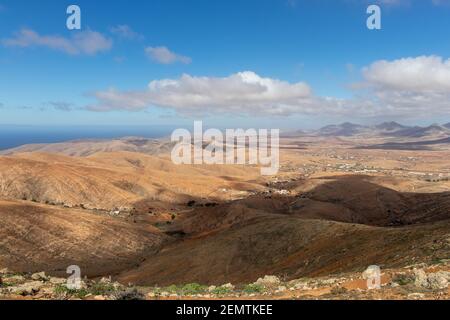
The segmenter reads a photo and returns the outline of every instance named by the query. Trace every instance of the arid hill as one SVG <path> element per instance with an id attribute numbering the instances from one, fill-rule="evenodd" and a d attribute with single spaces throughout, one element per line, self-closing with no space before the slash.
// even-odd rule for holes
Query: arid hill
<path id="1" fill-rule="evenodd" d="M 78 209 L 64 209 L 22 201 L 0 201 L 0 265 L 19 272 L 36 272 L 45 271 L 52 274 L 66 275 L 66 268 L 70 265 L 79 265 L 83 275 L 92 276 L 98 276 L 106 274 L 113 274 L 122 270 L 132 268 L 137 265 L 146 257 L 157 252 L 168 238 L 157 229 L 150 226 L 138 226 L 106 216 L 97 215 Z"/>
<path id="2" fill-rule="evenodd" d="M 30 144 L 6 150 L 0 151 L 0 154 L 7 155 L 18 153 L 34 152 L 47 153 L 56 153 L 71 156 L 88 156 L 100 152 L 119 152 L 123 151 L 132 152 L 139 152 L 152 155 L 156 155 L 170 152 L 174 145 L 169 139 L 153 139 L 138 137 L 124 137 L 126 138 L 114 139 L 91 139 L 79 140 L 57 143 Z"/>
<path id="3" fill-rule="evenodd" d="M 72 157 L 61 153 L 26 152 L 0 156 L 0 254 L 0 266 L 24 272 L 45 271 L 50 274 L 63 273 L 68 264 L 79 264 L 89 276 L 111 276 L 120 282 L 147 285 L 180 285 L 192 282 L 215 285 L 230 282 L 238 285 L 252 282 L 265 275 L 275 275 L 286 280 L 307 277 L 328 276 L 345 272 L 360 272 L 372 264 L 387 268 L 399 268 L 418 263 L 431 263 L 449 258 L 450 205 L 448 151 L 385 151 L 354 147 L 386 141 L 379 137 L 374 138 L 291 136 L 282 142 L 280 173 L 272 177 L 261 177 L 259 168 L 247 166 L 174 165 L 166 153 L 151 155 L 136 151 L 81 153 Z M 397 125 L 391 123 L 377 130 L 404 130 Z"/>
<path id="4" fill-rule="evenodd" d="M 86 157 L 70 157 L 61 155 L 37 153 L 27 153 L 10 156 L 0 156 L 0 198 L 27 200 L 36 202 L 94 209 L 110 210 L 116 208 L 133 208 L 135 204 L 144 201 L 161 201 L 174 204 L 187 202 L 193 199 L 209 198 L 226 199 L 251 189 L 261 189 L 261 183 L 258 169 L 240 166 L 178 166 L 173 164 L 170 159 L 146 155 L 141 153 L 127 152 L 111 153 L 99 153 Z"/>
<path id="5" fill-rule="evenodd" d="M 307 181 L 306 187 L 303 181 L 292 182 L 290 186 L 291 196 L 272 194 L 254 196 L 209 208 L 200 206 L 182 215 L 167 229 L 168 233 L 183 235 L 183 240 L 167 247 L 137 268 L 124 273 L 118 278 L 123 281 L 148 285 L 190 282 L 218 284 L 230 281 L 237 283 L 255 280 L 265 274 L 274 274 L 289 278 L 324 275 L 331 273 L 360 271 L 371 264 L 393 267 L 405 266 L 412 262 L 446 258 L 449 252 L 448 233 L 450 225 L 450 193 L 436 194 L 417 194 L 403 193 L 378 185 L 365 176 L 339 176 Z"/>
<path id="6" fill-rule="evenodd" d="M 139 267 L 123 273 L 118 278 L 122 283 L 130 282 L 143 285 L 165 285 L 189 283 L 193 282 L 218 285 L 229 282 L 242 283 L 253 281 L 267 274 L 272 274 L 291 279 L 298 277 L 311 277 L 349 271 L 362 271 L 369 265 L 374 264 L 386 267 L 404 266 L 416 261 L 428 261 L 445 257 L 449 250 L 447 241 L 450 220 L 428 225 L 399 228 L 384 228 L 319 220 L 306 220 L 295 216 L 263 215 L 235 224 L 230 228 L 188 239 L 174 245 L 169 246 L 143 263 Z"/>

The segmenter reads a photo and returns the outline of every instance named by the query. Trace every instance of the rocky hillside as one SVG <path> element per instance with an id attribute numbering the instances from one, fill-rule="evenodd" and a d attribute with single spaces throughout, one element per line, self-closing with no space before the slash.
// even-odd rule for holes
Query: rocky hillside
<path id="1" fill-rule="evenodd" d="M 66 279 L 47 276 L 44 272 L 32 274 L 18 274 L 5 269 L 0 270 L 0 299 L 30 299 L 34 300 L 51 299 L 70 300 L 74 299 L 93 300 L 200 300 L 217 299 L 298 299 L 302 300 L 309 299 L 344 300 L 369 299 L 446 300 L 450 298 L 450 264 L 448 259 L 432 265 L 418 264 L 399 269 L 390 269 L 382 270 L 380 281 L 381 288 L 368 288 L 367 281 L 367 273 L 349 273 L 317 278 L 303 278 L 287 281 L 275 276 L 264 276 L 253 283 L 236 286 L 230 283 L 216 286 L 206 286 L 196 283 L 191 283 L 183 285 L 172 285 L 165 287 L 136 287 L 131 284 L 125 285 L 113 281 L 109 278 L 103 278 L 99 280 L 83 280 L 81 288 L 77 290 L 67 288 Z"/>

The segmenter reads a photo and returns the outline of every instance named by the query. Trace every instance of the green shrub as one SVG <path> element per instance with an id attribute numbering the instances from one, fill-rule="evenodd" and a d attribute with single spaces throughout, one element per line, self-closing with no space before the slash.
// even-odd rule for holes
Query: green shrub
<path id="1" fill-rule="evenodd" d="M 183 286 L 181 290 L 181 293 L 185 295 L 191 295 L 204 293 L 207 289 L 206 287 L 201 285 L 197 283 L 191 283 Z"/>
<path id="2" fill-rule="evenodd" d="M 107 295 L 112 293 L 115 291 L 115 287 L 110 283 L 104 282 L 97 282 L 95 283 L 89 287 L 89 292 L 94 295 Z"/>
<path id="3" fill-rule="evenodd" d="M 144 295 L 135 288 L 131 288 L 131 289 L 124 290 L 122 291 L 118 291 L 113 294 L 113 298 L 116 300 L 145 300 L 145 299 Z"/>
<path id="4" fill-rule="evenodd" d="M 216 287 L 212 292 L 213 294 L 218 295 L 225 295 L 231 293 L 231 289 L 230 288 L 221 286 L 222 287 Z"/>
<path id="5" fill-rule="evenodd" d="M 413 276 L 404 274 L 399 274 L 395 276 L 394 277 L 392 281 L 398 284 L 404 286 L 402 285 L 407 285 L 412 283 L 416 280 L 415 279 Z"/>
<path id="6" fill-rule="evenodd" d="M 82 299 L 87 295 L 90 293 L 85 289 L 70 289 L 64 284 L 58 284 L 54 289 L 54 293 L 59 296 L 74 296 L 78 298 Z"/>
<path id="7" fill-rule="evenodd" d="M 249 284 L 244 287 L 243 291 L 248 294 L 255 293 L 260 293 L 264 292 L 264 287 L 262 285 L 254 284 Z"/>

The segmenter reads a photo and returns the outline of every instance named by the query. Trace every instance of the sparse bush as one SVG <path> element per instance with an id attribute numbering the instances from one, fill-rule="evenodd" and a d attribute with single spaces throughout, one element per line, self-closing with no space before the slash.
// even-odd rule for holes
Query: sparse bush
<path id="1" fill-rule="evenodd" d="M 337 286 L 339 287 L 333 287 L 330 292 L 331 294 L 335 295 L 344 294 L 348 292 L 348 288 L 347 290 L 345 287 Z"/>
<path id="2" fill-rule="evenodd" d="M 191 295 L 204 293 L 207 289 L 207 287 L 205 286 L 203 286 L 197 283 L 191 283 L 183 286 L 181 290 L 181 293 L 185 295 Z"/>
<path id="3" fill-rule="evenodd" d="M 212 291 L 213 294 L 218 295 L 225 295 L 231 293 L 232 290 L 231 289 L 227 287 L 221 286 L 222 287 L 218 287 L 213 290 Z"/>
<path id="4" fill-rule="evenodd" d="M 116 290 L 113 284 L 106 282 L 96 282 L 91 286 L 89 288 L 89 292 L 94 295 L 107 295 L 112 293 L 116 291 Z"/>
<path id="5" fill-rule="evenodd" d="M 414 283 L 415 279 L 412 275 L 400 274 L 396 275 L 395 275 L 392 281 L 398 284 L 404 286 L 402 285 L 407 285 L 413 283 Z"/>
<path id="6" fill-rule="evenodd" d="M 179 293 L 181 290 L 178 286 L 174 285 L 170 285 L 172 286 L 166 287 L 164 291 L 166 291 L 172 293 Z"/>
<path id="7" fill-rule="evenodd" d="M 58 296 L 73 296 L 82 299 L 86 297 L 89 293 L 86 289 L 70 289 L 64 284 L 58 284 L 54 289 L 54 293 Z"/>
<path id="8" fill-rule="evenodd" d="M 113 294 L 113 299 L 118 300 L 145 300 L 144 295 L 135 288 L 116 292 Z"/>
<path id="9" fill-rule="evenodd" d="M 246 294 L 258 293 L 262 293 L 264 290 L 264 286 L 256 284 L 249 284 L 244 287 L 243 292 L 248 293 Z"/>

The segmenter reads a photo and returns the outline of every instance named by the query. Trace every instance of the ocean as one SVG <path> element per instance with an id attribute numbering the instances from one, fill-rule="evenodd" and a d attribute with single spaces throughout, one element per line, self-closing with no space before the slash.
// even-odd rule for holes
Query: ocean
<path id="1" fill-rule="evenodd" d="M 54 126 L 50 127 L 40 126 L 12 125 L 0 125 L 0 150 L 12 148 L 26 144 L 66 142 L 65 141 L 84 139 L 108 139 L 119 138 L 127 136 L 136 136 L 150 138 L 159 138 L 169 136 L 172 132 L 174 128 L 167 126 L 65 126 Z"/>

